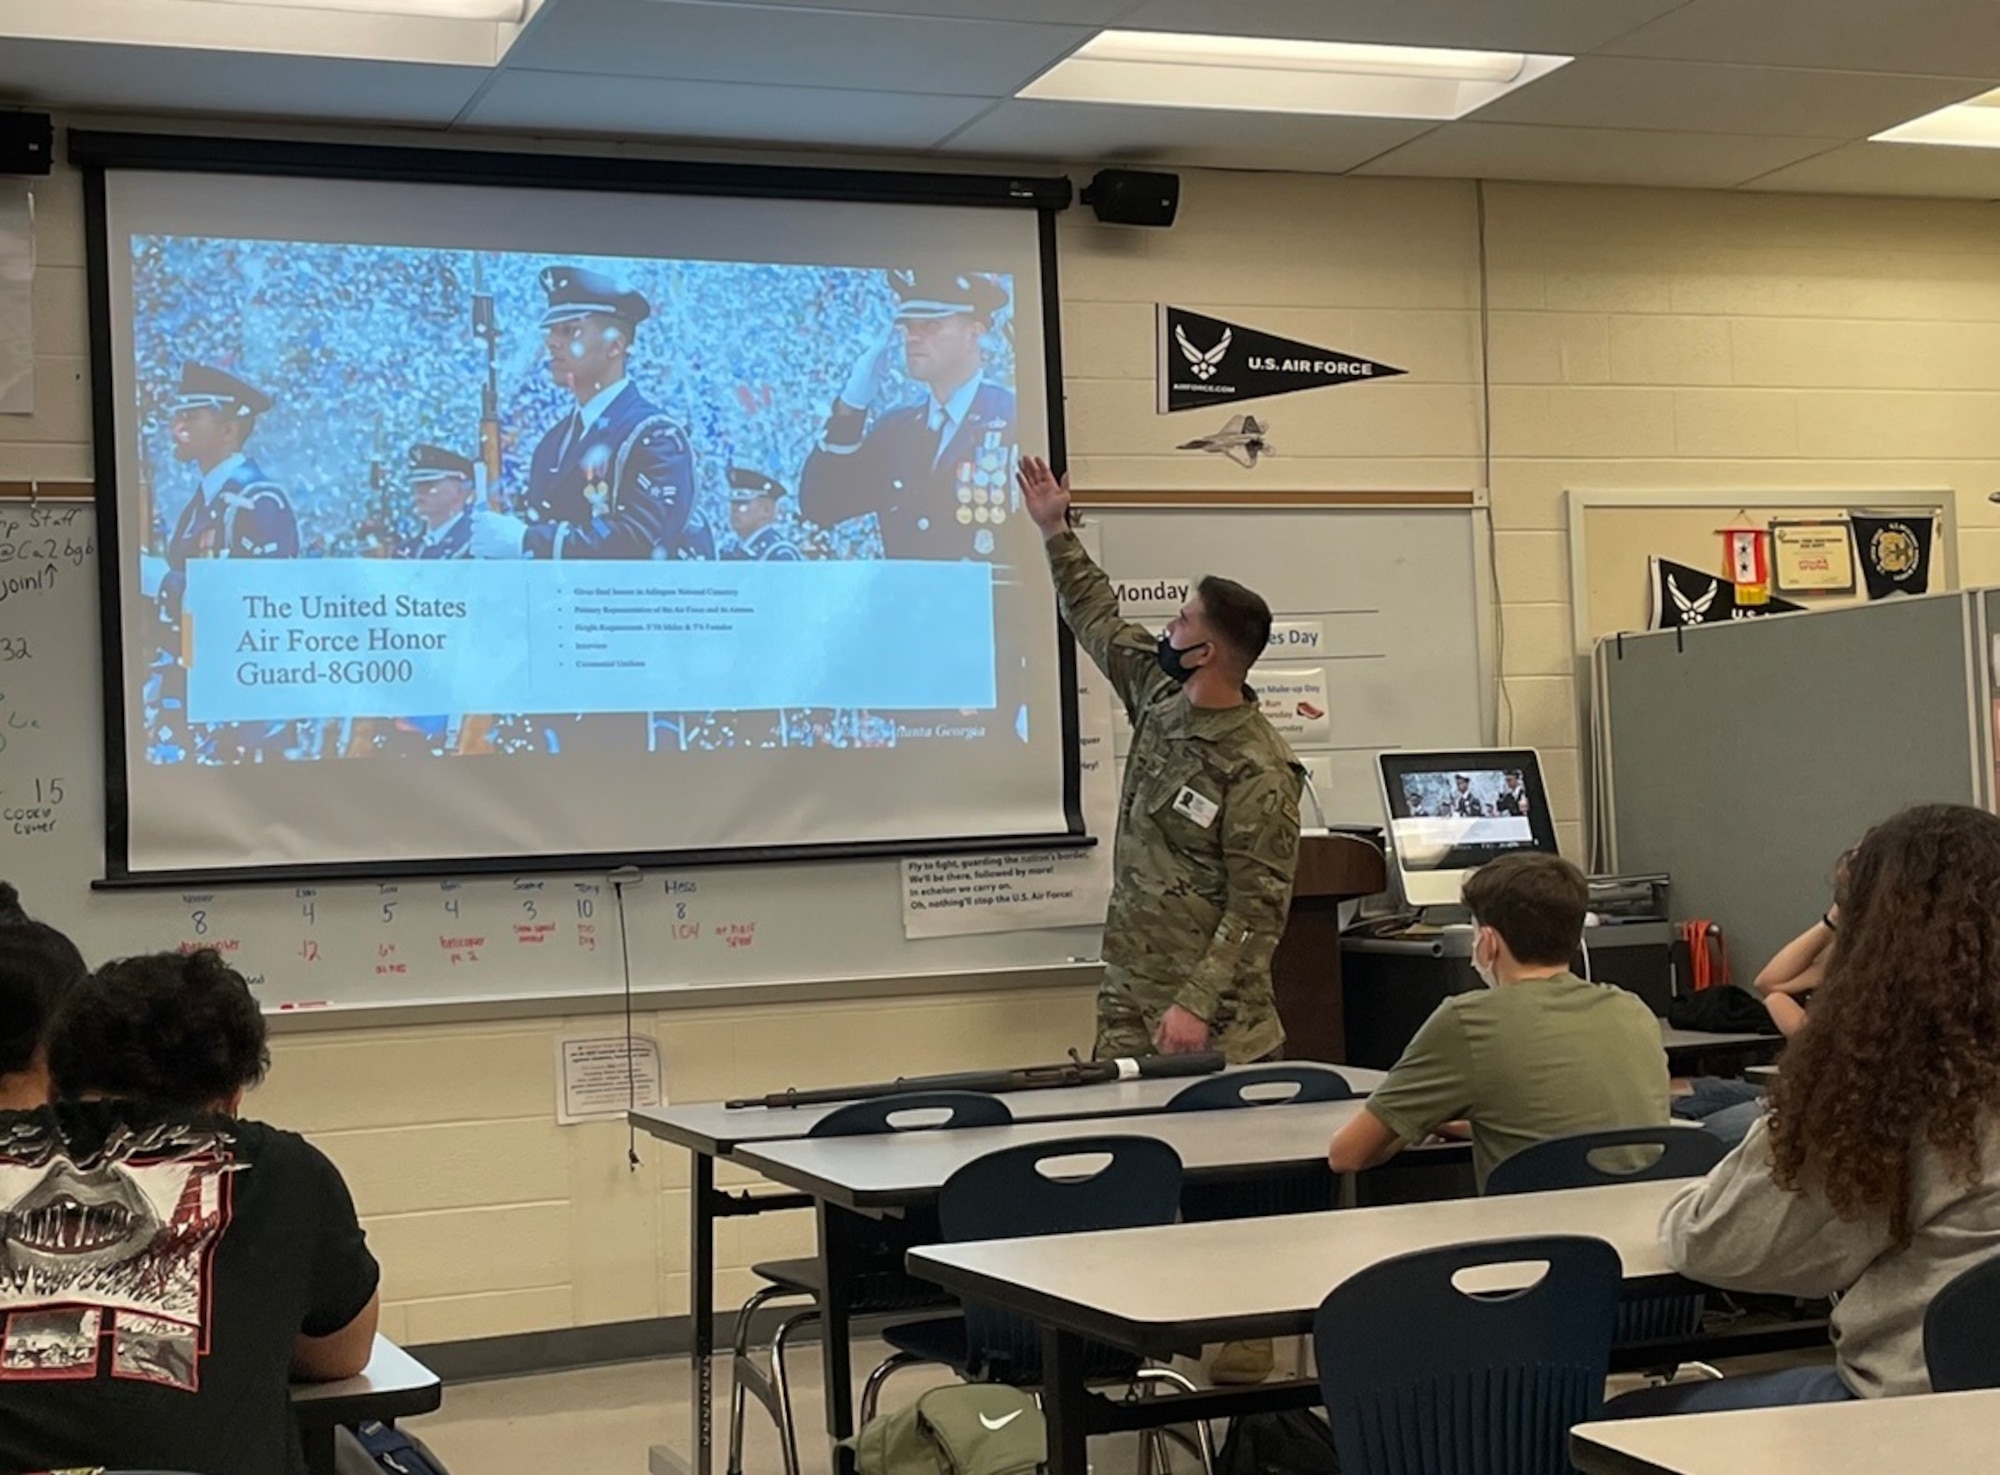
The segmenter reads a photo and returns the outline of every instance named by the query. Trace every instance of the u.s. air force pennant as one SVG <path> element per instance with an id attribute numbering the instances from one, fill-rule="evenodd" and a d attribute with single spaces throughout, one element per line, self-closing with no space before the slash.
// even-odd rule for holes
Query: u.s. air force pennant
<path id="1" fill-rule="evenodd" d="M 1755 605 L 1737 604 L 1733 583 L 1719 575 L 1655 556 L 1650 559 L 1650 596 L 1649 629 L 1666 629 L 1717 624 L 1803 610 L 1804 606 L 1775 596 Z"/>
<path id="2" fill-rule="evenodd" d="M 1158 306 L 1157 377 L 1160 414 L 1403 375 L 1407 371 L 1349 353 L 1312 345 L 1163 304 Z"/>

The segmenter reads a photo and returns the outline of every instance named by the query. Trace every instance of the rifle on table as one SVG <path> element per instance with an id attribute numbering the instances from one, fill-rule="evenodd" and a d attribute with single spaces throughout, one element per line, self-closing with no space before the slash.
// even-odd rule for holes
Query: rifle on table
<path id="1" fill-rule="evenodd" d="M 1214 1074 L 1226 1067 L 1223 1055 L 1216 1051 L 1085 1061 L 1072 1052 L 1068 1062 L 1026 1067 L 899 1078 L 889 1082 L 803 1090 L 793 1088 L 763 1096 L 728 1100 L 726 1109 L 762 1108 L 783 1109 L 860 1101 L 921 1092 L 958 1091 L 994 1094 L 1105 1083 L 1126 1079 L 1188 1077 Z"/>

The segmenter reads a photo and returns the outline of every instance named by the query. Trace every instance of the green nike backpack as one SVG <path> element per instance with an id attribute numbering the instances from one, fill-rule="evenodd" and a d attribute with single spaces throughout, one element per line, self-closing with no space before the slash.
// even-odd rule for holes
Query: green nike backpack
<path id="1" fill-rule="evenodd" d="M 1031 1396 L 1018 1389 L 998 1384 L 952 1384 L 928 1390 L 910 1406 L 872 1420 L 854 1439 L 858 1475 L 1039 1475 L 1046 1463 L 1046 1431 L 1042 1413 Z"/>

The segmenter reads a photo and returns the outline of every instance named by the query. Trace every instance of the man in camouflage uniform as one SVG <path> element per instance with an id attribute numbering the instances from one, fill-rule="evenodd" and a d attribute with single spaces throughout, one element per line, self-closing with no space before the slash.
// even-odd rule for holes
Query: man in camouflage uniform
<path id="1" fill-rule="evenodd" d="M 1043 532 L 1065 622 L 1117 691 L 1133 724 L 1114 852 L 1115 879 L 1105 928 L 1095 1053 L 1099 1058 L 1218 1049 L 1234 1064 L 1276 1053 L 1284 1039 L 1274 1000 L 1270 961 L 1287 919 L 1299 843 L 1302 769 L 1243 681 L 1268 639 L 1271 615 L 1263 599 L 1229 580 L 1206 577 L 1160 638 L 1122 618 L 1112 585 L 1068 530 L 1069 489 L 1038 459 L 1026 458 L 1018 475 L 1027 510 Z"/>

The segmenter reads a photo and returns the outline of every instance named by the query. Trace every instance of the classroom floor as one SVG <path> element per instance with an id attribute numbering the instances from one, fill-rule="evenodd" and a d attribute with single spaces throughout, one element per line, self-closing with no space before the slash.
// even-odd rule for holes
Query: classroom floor
<path id="1" fill-rule="evenodd" d="M 405 1422 L 405 1427 L 427 1442 L 452 1475 L 548 1475 L 551 1471 L 594 1470 L 645 1475 L 650 1447 L 664 1442 L 684 1451 L 688 1425 L 688 1365 L 684 1358 L 453 1385 L 439 1413 Z M 823 1449 L 818 1349 L 807 1343 L 792 1355 L 798 1384 L 795 1394 L 804 1475 L 819 1475 L 830 1467 L 816 1453 Z M 744 1464 L 745 1475 L 777 1475 L 781 1468 L 774 1425 L 753 1402 L 747 1424 Z M 1136 1445 L 1129 1434 L 1092 1441 L 1092 1467 L 1116 1475 L 1136 1469 Z M 898 1374 L 890 1384 L 884 1406 L 901 1406 L 927 1387 L 950 1380 L 944 1370 L 914 1369 Z M 715 1473 L 724 1472 L 728 1401 L 726 1364 L 717 1364 Z M 1724 1366 L 1739 1374 L 1825 1359 L 1795 1353 L 1733 1360 Z M 887 1351 L 880 1343 L 856 1342 L 857 1398 L 861 1378 Z M 1175 1451 L 1175 1475 L 1190 1475 L 1199 1468 L 1191 1457 Z M 1642 1384 L 1643 1378 L 1613 1378 L 1614 1392 Z"/>
<path id="2" fill-rule="evenodd" d="M 548 1475 L 551 1471 L 592 1470 L 645 1475 L 650 1447 L 664 1442 L 683 1452 L 687 1443 L 689 1369 L 683 1358 L 452 1385 L 438 1414 L 405 1421 L 402 1426 L 425 1441 L 453 1475 Z M 800 1345 L 791 1357 L 804 1475 L 825 1472 L 822 1405 L 817 1347 Z M 777 1475 L 781 1468 L 775 1430 L 769 1417 L 753 1402 L 746 1422 L 745 1475 Z M 927 1387 L 951 1380 L 946 1370 L 913 1369 L 900 1373 L 889 1383 L 884 1407 L 900 1407 Z M 1111 1473 L 1135 1469 L 1136 1450 L 1130 1436 L 1092 1441 L 1093 1464 Z M 715 1472 L 723 1475 L 728 1412 L 726 1363 L 717 1363 Z M 888 1350 L 879 1343 L 857 1341 L 854 1350 L 857 1398 L 861 1379 Z M 1194 1471 L 1196 1462 L 1182 1454 L 1174 1461 L 1177 1472 Z"/>

